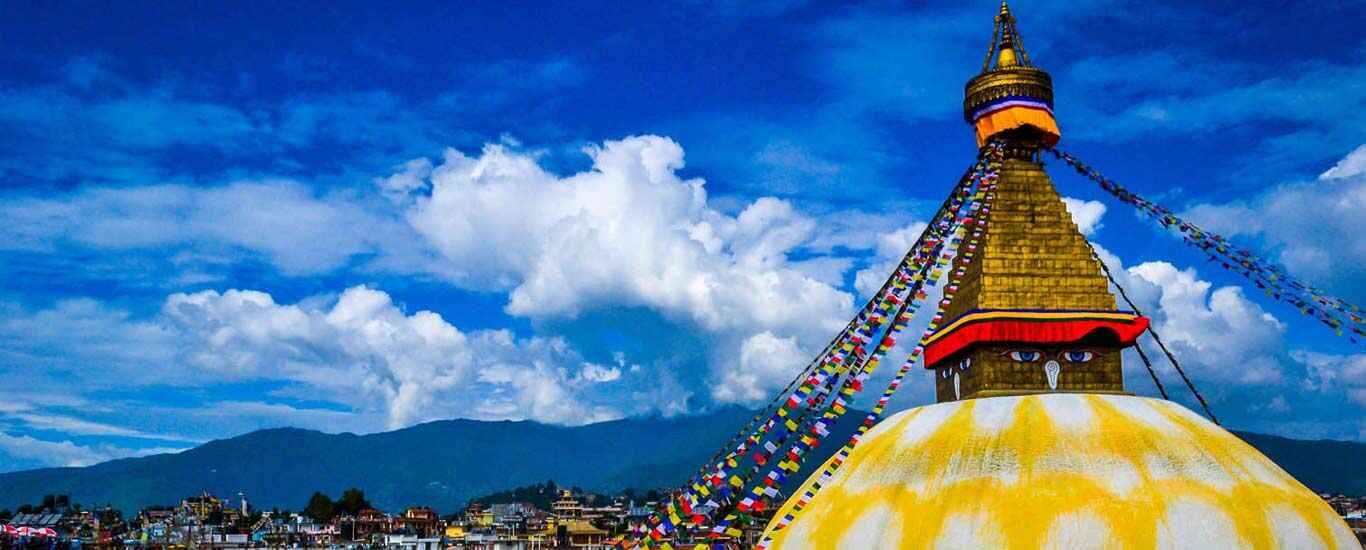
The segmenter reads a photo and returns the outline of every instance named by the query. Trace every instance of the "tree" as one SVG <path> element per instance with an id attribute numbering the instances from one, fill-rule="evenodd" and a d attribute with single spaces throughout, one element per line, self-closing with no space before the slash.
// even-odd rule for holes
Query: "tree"
<path id="1" fill-rule="evenodd" d="M 344 513 L 352 516 L 357 515 L 359 511 L 371 508 L 371 504 L 366 499 L 363 491 L 357 488 L 350 488 L 343 492 L 340 498 L 335 505 L 334 514 Z"/>
<path id="2" fill-rule="evenodd" d="M 318 523 L 326 523 L 330 521 L 334 515 L 336 506 L 330 498 L 320 492 L 315 492 L 310 498 L 308 503 L 304 510 L 303 514 Z"/>

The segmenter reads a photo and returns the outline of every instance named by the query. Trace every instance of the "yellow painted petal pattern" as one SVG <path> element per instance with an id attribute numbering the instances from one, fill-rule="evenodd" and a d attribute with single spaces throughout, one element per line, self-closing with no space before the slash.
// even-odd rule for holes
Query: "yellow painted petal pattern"
<path id="1" fill-rule="evenodd" d="M 838 471 L 788 527 L 774 531 L 771 549 L 875 548 L 1123 548 L 1146 549 L 1187 548 L 1361 548 L 1345 523 L 1318 497 L 1244 441 L 1174 402 L 1122 395 L 1043 394 L 947 402 L 909 410 L 886 419 L 867 434 Z M 795 497 L 775 517 L 791 512 Z"/>

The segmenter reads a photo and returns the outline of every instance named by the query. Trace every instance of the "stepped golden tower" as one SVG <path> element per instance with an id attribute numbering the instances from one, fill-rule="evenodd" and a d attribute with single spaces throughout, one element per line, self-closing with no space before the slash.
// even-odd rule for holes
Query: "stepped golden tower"
<path id="1" fill-rule="evenodd" d="M 761 546 L 772 549 L 1191 548 L 1361 548 L 1351 530 L 1324 501 L 1244 441 L 1176 402 L 1135 396 L 1124 391 L 1120 353 L 1148 329 L 1148 319 L 1117 308 L 1106 277 L 1044 170 L 1038 153 L 1062 137 L 1054 118 L 1052 79 L 1028 59 L 1009 8 L 1003 2 L 982 72 L 967 83 L 964 109 L 980 147 L 991 139 L 1004 141 L 1003 159 L 987 225 L 973 261 L 957 259 L 951 268 L 960 282 L 936 329 L 925 338 L 924 361 L 935 377 L 936 404 L 905 410 L 878 423 L 845 455 L 837 454 L 792 494 L 811 494 L 810 499 L 788 499 L 766 531 Z"/>
<path id="2" fill-rule="evenodd" d="M 975 262 L 959 258 L 954 266 L 961 275 L 961 287 L 944 313 L 945 325 L 926 339 L 926 366 L 936 372 L 936 398 L 941 402 L 966 398 L 1062 391 L 1123 393 L 1120 353 L 1147 327 L 1147 319 L 1119 310 L 1098 262 L 1038 160 L 1039 148 L 1056 143 L 1061 136 L 1052 115 L 1053 90 L 1049 74 L 1029 63 L 1009 8 L 1003 3 L 983 71 L 965 85 L 964 118 L 975 127 L 979 144 L 990 138 L 1005 139 L 1004 161 L 992 206 L 990 230 L 984 236 Z"/>

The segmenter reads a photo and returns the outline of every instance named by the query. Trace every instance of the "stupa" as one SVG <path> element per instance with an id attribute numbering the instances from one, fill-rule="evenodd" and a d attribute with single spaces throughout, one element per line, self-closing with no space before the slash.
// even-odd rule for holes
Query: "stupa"
<path id="1" fill-rule="evenodd" d="M 1054 119 L 1051 77 L 1028 60 L 1008 7 L 1002 3 L 984 70 L 966 84 L 965 115 L 980 145 L 993 138 L 1005 141 L 1005 154 L 988 228 L 975 261 L 954 265 L 963 269 L 963 280 L 938 329 L 925 339 L 925 365 L 934 374 L 937 403 L 891 415 L 868 432 L 828 480 L 808 479 L 795 495 L 823 484 L 799 512 L 792 498 L 774 516 L 795 516 L 785 527 L 768 526 L 769 549 L 992 548 L 1199 548 L 1361 548 L 1351 530 L 1324 501 L 1252 447 L 1229 432 L 1175 402 L 1131 395 L 1124 388 L 1120 353 L 1148 328 L 1148 319 L 1117 308 L 1107 280 L 1040 162 L 1039 152 L 1062 136 Z"/>

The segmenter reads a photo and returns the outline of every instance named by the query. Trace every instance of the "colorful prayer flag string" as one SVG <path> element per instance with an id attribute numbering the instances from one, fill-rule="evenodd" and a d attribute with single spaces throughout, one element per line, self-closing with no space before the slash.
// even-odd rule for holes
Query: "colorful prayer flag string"
<path id="1" fill-rule="evenodd" d="M 772 531 L 780 531 L 790 524 L 811 501 L 822 486 L 827 484 L 867 431 L 877 423 L 890 399 L 899 388 L 906 375 L 911 372 L 923 351 L 923 339 L 935 330 L 937 321 L 933 321 L 922 337 L 921 343 L 909 354 L 876 404 L 848 442 L 832 458 L 793 505 L 788 513 L 777 519 Z M 970 233 L 969 245 L 979 241 L 986 234 L 987 224 L 1003 158 L 1003 144 L 993 140 L 983 147 L 986 168 L 981 174 L 981 183 L 978 187 L 977 195 L 980 199 L 972 210 L 975 216 L 962 225 L 955 228 L 955 232 Z M 937 308 L 935 319 L 941 319 L 945 307 L 951 303 L 968 265 L 973 259 L 972 247 L 964 246 L 959 249 L 961 262 L 953 273 Z M 755 546 L 759 549 L 766 549 L 772 540 L 770 532 Z"/>
<path id="2" fill-rule="evenodd" d="M 1135 207 L 1167 229 L 1175 229 L 1182 236 L 1182 241 L 1205 252 L 1211 261 L 1230 271 L 1240 274 L 1270 298 L 1293 305 L 1304 315 L 1311 316 L 1330 328 L 1339 336 L 1346 336 L 1354 343 L 1363 343 L 1358 338 L 1366 338 L 1366 318 L 1359 307 L 1344 300 L 1331 296 L 1314 286 L 1290 276 L 1285 268 L 1232 243 L 1225 237 L 1205 230 L 1175 215 L 1171 210 L 1143 198 L 1114 182 L 1068 153 L 1053 149 L 1048 149 L 1055 157 L 1065 162 L 1080 174 L 1098 183 L 1103 190 L 1125 203 Z"/>
<path id="3" fill-rule="evenodd" d="M 917 302 L 927 297 L 922 287 L 935 283 L 947 258 L 940 256 L 949 234 L 958 235 L 960 224 L 980 213 L 982 192 L 976 188 L 987 171 L 987 148 L 962 180 L 881 290 L 828 347 L 777 399 L 789 395 L 772 415 L 721 460 L 712 467 L 703 467 L 701 479 L 694 478 L 659 512 L 650 518 L 648 535 L 637 542 L 645 546 L 667 543 L 680 527 L 702 528 L 709 517 L 736 497 L 749 500 L 750 505 L 777 496 L 775 485 L 780 487 L 784 472 L 795 472 L 811 449 L 829 433 L 829 424 L 847 411 L 853 396 L 861 391 L 863 381 L 876 367 L 878 358 L 894 345 L 894 335 L 906 326 Z M 787 439 L 800 434 L 797 440 L 760 481 L 747 491 L 735 491 L 751 486 L 748 479 L 782 449 Z M 733 537 L 739 533 L 730 524 L 749 515 L 742 510 L 739 514 L 728 514 L 711 529 L 709 535 Z M 733 473 L 742 460 L 754 460 L 748 476 Z M 827 409 L 820 408 L 841 378 L 840 391 Z M 893 321 L 879 340 L 873 338 L 890 317 Z M 781 438 L 768 438 L 774 427 L 782 425 Z M 818 420 L 808 423 L 806 418 L 816 410 L 823 410 Z M 863 347 L 873 341 L 879 342 L 870 355 Z M 753 456 L 745 456 L 750 448 L 758 449 Z M 952 239 L 955 248 L 961 240 L 961 235 Z M 749 424 L 763 417 L 763 411 Z M 624 539 L 617 546 L 626 547 Z"/>

